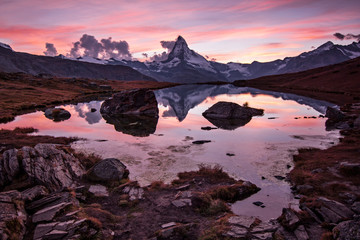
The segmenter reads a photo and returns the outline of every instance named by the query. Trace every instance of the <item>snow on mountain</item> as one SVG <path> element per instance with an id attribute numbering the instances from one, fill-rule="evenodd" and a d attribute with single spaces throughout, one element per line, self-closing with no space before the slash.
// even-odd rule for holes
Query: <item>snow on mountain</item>
<path id="1" fill-rule="evenodd" d="M 217 72 L 212 66 L 209 61 L 208 61 L 202 56 L 189 48 L 185 40 L 182 36 L 178 36 L 177 40 L 171 52 L 170 52 L 167 60 L 162 62 L 162 63 L 166 64 L 176 58 L 195 68 L 197 68 L 215 73 Z"/>
<path id="2" fill-rule="evenodd" d="M 146 75 L 161 81 L 184 83 L 191 83 L 206 82 L 244 80 L 270 75 L 297 72 L 342 62 L 356 57 L 360 57 L 360 42 L 355 42 L 349 45 L 338 45 L 329 41 L 323 44 L 314 50 L 302 53 L 300 55 L 263 63 L 255 61 L 250 64 L 246 64 L 229 62 L 228 64 L 210 61 L 194 51 L 190 49 L 187 43 L 183 37 L 179 36 L 176 41 L 173 48 L 168 55 L 168 58 L 164 61 L 142 62 L 135 60 L 100 59 L 87 56 L 72 60 L 95 63 L 98 64 L 119 65 L 128 66 Z"/>
<path id="3" fill-rule="evenodd" d="M 1 47 L 12 50 L 13 52 L 13 49 L 7 44 L 0 42 L 0 47 Z"/>
<path id="4" fill-rule="evenodd" d="M 80 57 L 76 58 L 76 60 L 84 62 L 86 62 L 98 64 L 107 64 L 108 62 L 108 60 L 101 59 L 88 56 L 82 56 L 84 57 Z"/>

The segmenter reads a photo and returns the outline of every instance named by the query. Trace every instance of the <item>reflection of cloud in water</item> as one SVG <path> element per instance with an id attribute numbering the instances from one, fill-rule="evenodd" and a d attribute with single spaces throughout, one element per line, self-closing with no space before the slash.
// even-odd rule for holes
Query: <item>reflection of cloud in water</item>
<path id="1" fill-rule="evenodd" d="M 269 91 L 265 91 L 253 88 L 243 87 L 239 87 L 230 84 L 226 85 L 185 85 L 154 91 L 158 102 L 169 109 L 163 113 L 163 117 L 176 117 L 180 122 L 185 119 L 190 109 L 194 108 L 209 97 L 212 99 L 216 96 L 223 94 L 227 94 L 229 96 L 236 94 L 249 93 L 253 96 L 262 95 L 268 95 L 285 100 L 293 100 L 300 104 L 309 106 L 321 113 L 325 113 L 327 106 L 335 107 L 337 106 L 328 102 L 314 99 L 293 94 Z"/>
<path id="2" fill-rule="evenodd" d="M 80 117 L 85 119 L 89 124 L 94 124 L 100 122 L 100 121 L 102 118 L 101 114 L 100 113 L 100 109 L 102 102 L 96 101 L 91 101 L 93 102 L 85 103 L 80 103 L 75 106 L 75 109 Z M 95 112 L 91 112 L 91 109 L 96 109 L 96 111 Z"/>

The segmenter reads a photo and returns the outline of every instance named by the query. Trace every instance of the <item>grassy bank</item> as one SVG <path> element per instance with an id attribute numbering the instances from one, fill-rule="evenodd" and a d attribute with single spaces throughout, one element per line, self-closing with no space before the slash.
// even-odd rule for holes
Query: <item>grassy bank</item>
<path id="1" fill-rule="evenodd" d="M 122 90 L 138 88 L 146 88 L 155 89 L 173 86 L 176 84 L 162 82 L 144 81 L 121 81 L 99 80 L 47 77 L 36 76 L 20 73 L 0 73 L 0 122 L 7 122 L 13 120 L 15 116 L 34 111 L 39 109 L 41 110 L 47 107 L 51 107 L 66 103 L 74 103 L 84 101 L 91 99 L 98 99 L 102 97 L 109 96 L 114 92 Z"/>

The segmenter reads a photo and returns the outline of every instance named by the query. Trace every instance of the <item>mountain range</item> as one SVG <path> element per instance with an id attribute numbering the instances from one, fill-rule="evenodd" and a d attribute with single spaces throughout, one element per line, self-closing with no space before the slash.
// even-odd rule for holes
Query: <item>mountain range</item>
<path id="1" fill-rule="evenodd" d="M 41 56 L 18 52 L 13 51 L 10 46 L 2 43 L 0 43 L 0 72 L 22 72 L 34 75 L 66 77 L 98 79 L 121 80 L 125 81 L 138 80 L 155 81 L 156 80 L 148 76 L 144 75 L 128 66 L 117 65 L 117 66 L 110 65 L 96 64 L 71 60 L 60 57 L 55 57 Z"/>
<path id="2" fill-rule="evenodd" d="M 247 80 L 269 75 L 298 72 L 306 70 L 338 63 L 355 58 L 360 56 L 360 42 L 354 42 L 349 45 L 338 45 L 331 42 L 330 41 L 311 51 L 303 53 L 295 57 L 287 57 L 281 60 L 277 60 L 263 63 L 255 61 L 250 64 L 245 64 L 230 62 L 226 64 L 208 60 L 188 47 L 188 45 L 183 37 L 179 36 L 165 61 L 141 62 L 136 60 L 100 59 L 86 56 L 75 59 L 67 59 L 62 55 L 55 57 L 46 57 L 14 52 L 7 44 L 0 45 L 0 71 L 11 72 L 18 71 L 34 74 L 45 73 L 63 76 L 126 80 L 136 76 L 139 80 L 148 80 L 155 79 L 159 81 L 163 81 L 181 83 L 191 83 L 214 82 L 222 81 L 229 82 L 236 80 Z M 128 73 L 128 79 L 119 73 L 126 70 Z M 131 73 L 130 68 L 136 71 Z M 142 74 L 137 75 L 136 70 Z M 110 70 L 113 74 L 108 74 Z"/>

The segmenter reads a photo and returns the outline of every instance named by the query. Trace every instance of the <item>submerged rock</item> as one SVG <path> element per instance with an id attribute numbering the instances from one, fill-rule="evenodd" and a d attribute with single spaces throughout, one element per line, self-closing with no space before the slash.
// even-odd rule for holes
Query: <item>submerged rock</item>
<path id="1" fill-rule="evenodd" d="M 104 101 L 101 107 L 100 111 L 102 115 L 106 115 L 112 117 L 123 114 L 142 115 L 153 117 L 158 117 L 159 110 L 158 109 L 158 104 L 154 92 L 148 89 L 136 89 L 132 90 L 128 90 L 122 91 L 113 95 L 110 99 Z"/>
<path id="2" fill-rule="evenodd" d="M 222 101 L 215 104 L 204 112 L 202 114 L 206 119 L 219 128 L 230 130 L 233 130 L 237 128 L 245 125 L 251 120 L 253 116 L 258 116 L 263 115 L 264 110 L 260 109 L 257 109 L 249 107 L 244 107 L 232 102 L 224 102 Z"/>
<path id="3" fill-rule="evenodd" d="M 71 116 L 70 112 L 62 108 L 50 108 L 45 110 L 45 115 L 47 118 L 52 120 L 56 122 L 61 121 L 63 121 L 69 119 Z"/>
<path id="4" fill-rule="evenodd" d="M 114 158 L 106 158 L 108 159 L 104 159 L 97 163 L 88 171 L 87 175 L 89 179 L 93 181 L 104 182 L 119 181 L 124 178 L 128 177 L 129 172 L 125 165 L 119 160 Z"/>

